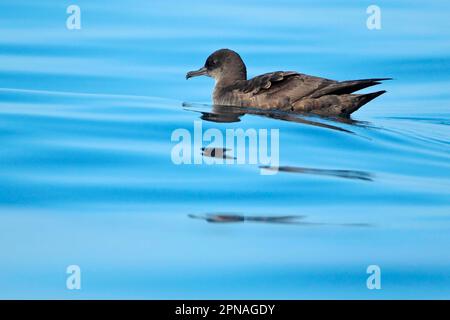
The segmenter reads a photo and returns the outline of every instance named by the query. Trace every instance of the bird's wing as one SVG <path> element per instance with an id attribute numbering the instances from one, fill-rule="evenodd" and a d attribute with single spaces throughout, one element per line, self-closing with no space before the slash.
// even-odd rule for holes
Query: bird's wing
<path id="1" fill-rule="evenodd" d="M 310 95 L 309 98 L 318 98 L 327 95 L 338 95 L 349 94 L 368 87 L 380 84 L 384 80 L 391 80 L 391 78 L 374 78 L 372 79 L 349 80 L 347 81 L 335 82 L 328 85 L 317 90 Z"/>
<path id="2" fill-rule="evenodd" d="M 290 97 L 292 99 L 298 99 L 309 95 L 316 91 L 338 82 L 329 79 L 311 76 L 292 71 L 277 71 L 257 76 L 247 81 L 242 88 L 243 93 L 249 93 L 254 95 L 266 93 L 267 94 L 279 94 Z"/>
<path id="3" fill-rule="evenodd" d="M 280 84 L 286 82 L 286 80 L 298 74 L 297 72 L 289 71 L 275 71 L 277 72 L 272 72 L 260 75 L 246 81 L 241 90 L 245 93 L 251 93 L 256 94 L 262 91 L 272 89 L 274 84 Z"/>
<path id="4" fill-rule="evenodd" d="M 327 95 L 338 95 L 349 94 L 362 89 L 375 85 L 380 84 L 380 81 L 387 80 L 391 78 L 381 78 L 341 81 L 337 81 L 325 78 L 317 77 L 292 71 L 278 71 L 261 75 L 248 80 L 243 87 L 242 91 L 253 95 L 262 94 L 285 96 L 289 97 L 292 102 L 298 101 L 303 98 L 318 98 Z"/>

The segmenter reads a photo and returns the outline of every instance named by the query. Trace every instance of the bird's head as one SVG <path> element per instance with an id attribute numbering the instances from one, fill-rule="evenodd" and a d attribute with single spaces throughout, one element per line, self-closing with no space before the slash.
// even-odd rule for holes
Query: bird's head
<path id="1" fill-rule="evenodd" d="M 214 78 L 218 82 L 230 82 L 238 80 L 246 80 L 246 68 L 244 63 L 238 53 L 229 49 L 220 49 L 211 54 L 207 59 L 203 67 L 195 71 L 191 71 L 186 74 L 186 79 L 193 77 L 205 75 Z"/>

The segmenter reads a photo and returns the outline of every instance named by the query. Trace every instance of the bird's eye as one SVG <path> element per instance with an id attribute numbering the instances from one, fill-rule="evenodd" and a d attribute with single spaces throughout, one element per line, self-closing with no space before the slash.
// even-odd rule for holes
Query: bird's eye
<path id="1" fill-rule="evenodd" d="M 210 69 L 215 68 L 218 66 L 219 62 L 219 60 L 217 59 L 210 58 L 212 59 L 208 59 L 206 63 L 206 67 Z"/>

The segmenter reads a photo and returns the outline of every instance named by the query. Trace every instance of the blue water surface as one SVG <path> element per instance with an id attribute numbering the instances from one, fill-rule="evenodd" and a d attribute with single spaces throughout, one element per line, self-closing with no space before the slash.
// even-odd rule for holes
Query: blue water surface
<path id="1" fill-rule="evenodd" d="M 450 298 L 450 30 L 448 1 L 332 1 L 236 1 L 100 1 L 2 0 L 0 10 L 0 298 L 48 299 L 129 298 L 232 298 L 305 299 Z M 212 80 L 204 77 L 185 81 L 185 72 L 201 67 L 211 51 L 226 47 L 238 51 L 246 62 L 249 76 L 276 70 L 291 70 L 341 80 L 390 76 L 395 79 L 379 87 L 389 91 L 354 114 L 352 123 L 310 116 L 276 117 L 255 113 L 235 116 L 234 122 L 218 122 L 211 105 Z M 258 165 L 175 165 L 171 158 L 173 131 L 182 128 L 193 132 L 195 120 L 205 129 L 279 129 L 280 146 L 280 173 L 263 176 Z M 81 290 L 66 289 L 66 267 L 77 264 L 81 269 Z M 81 30 L 66 29 L 67 7 L 73 3 L 81 7 Z M 373 3 L 381 7 L 382 29 L 368 30 L 366 8 Z M 366 285 L 368 265 L 379 265 L 381 273 L 381 290 L 369 290 Z M 201 219 L 219 215 L 245 217 L 251 220 L 222 223 Z M 252 217 L 277 217 L 298 216 L 296 222 L 252 221 Z"/>

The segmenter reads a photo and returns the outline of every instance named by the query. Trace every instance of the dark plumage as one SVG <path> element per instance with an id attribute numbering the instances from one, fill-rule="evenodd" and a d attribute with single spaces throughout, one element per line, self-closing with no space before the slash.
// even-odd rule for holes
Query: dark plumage
<path id="1" fill-rule="evenodd" d="M 263 109 L 273 109 L 317 114 L 331 116 L 348 116 L 373 99 L 386 92 L 384 90 L 366 94 L 354 94 L 354 92 L 375 85 L 380 84 L 382 80 L 390 80 L 390 78 L 380 78 L 344 81 L 337 81 L 303 74 L 293 71 L 278 71 L 264 74 L 247 80 L 246 66 L 238 53 L 228 49 L 221 49 L 211 54 L 207 59 L 204 66 L 196 71 L 187 72 L 186 79 L 197 76 L 206 75 L 214 78 L 216 82 L 213 94 L 213 104 L 246 107 L 253 107 Z"/>

